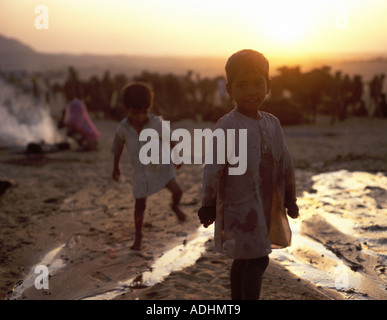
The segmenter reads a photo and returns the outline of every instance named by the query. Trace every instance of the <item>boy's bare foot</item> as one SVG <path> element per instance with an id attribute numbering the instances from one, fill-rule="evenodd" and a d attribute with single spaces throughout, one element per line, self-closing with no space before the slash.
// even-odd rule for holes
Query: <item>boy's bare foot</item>
<path id="1" fill-rule="evenodd" d="M 180 210 L 178 206 L 174 205 L 171 206 L 171 207 L 180 222 L 184 222 L 186 220 L 186 216 L 185 213 Z"/>
<path id="2" fill-rule="evenodd" d="M 135 250 L 137 251 L 141 250 L 141 246 L 142 236 L 138 237 L 136 236 L 135 240 L 131 248 L 131 250 Z"/>

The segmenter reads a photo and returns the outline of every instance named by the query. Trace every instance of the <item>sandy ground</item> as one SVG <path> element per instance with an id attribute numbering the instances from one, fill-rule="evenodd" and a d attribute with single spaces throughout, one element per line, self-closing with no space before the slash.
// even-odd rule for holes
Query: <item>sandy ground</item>
<path id="1" fill-rule="evenodd" d="M 121 168 L 121 182 L 111 180 L 112 157 L 109 151 L 114 131 L 118 123 L 104 120 L 95 121 L 102 134 L 99 150 L 92 152 L 82 152 L 75 149 L 41 155 L 28 156 L 19 151 L 0 150 L 0 180 L 12 181 L 13 185 L 0 196 L 0 298 L 5 299 L 13 298 L 30 299 L 64 299 L 107 298 L 102 293 L 115 292 L 110 298 L 119 299 L 161 300 L 166 299 L 230 299 L 229 274 L 232 260 L 214 251 L 211 239 L 201 246 L 203 250 L 194 260 L 192 265 L 168 274 L 159 282 L 149 285 L 140 278 L 147 272 L 158 272 L 152 264 L 172 247 L 185 244 L 193 239 L 199 226 L 197 211 L 200 205 L 201 165 L 183 165 L 177 172 L 178 180 L 184 191 L 182 206 L 188 217 L 187 222 L 179 223 L 169 207 L 170 195 L 167 189 L 149 197 L 144 224 L 143 249 L 139 252 L 129 250 L 134 238 L 133 208 L 134 204 L 130 182 L 131 167 L 123 162 Z M 311 189 L 311 177 L 317 173 L 342 169 L 375 172 L 387 172 L 386 120 L 353 118 L 330 127 L 329 119 L 319 118 L 318 124 L 284 128 L 286 139 L 295 164 L 298 194 Z M 305 280 L 299 278 L 275 261 L 271 261 L 264 277 L 262 295 L 263 300 L 313 300 L 342 299 L 337 293 L 319 288 Z M 33 284 L 18 292 L 13 290 L 31 275 L 32 268 L 42 260 L 48 251 L 58 249 L 57 259 L 49 262 L 50 267 L 49 289 L 37 290 Z M 118 283 L 130 279 L 136 279 L 129 284 L 121 286 L 121 291 L 114 291 Z M 183 120 L 177 127 L 188 125 L 203 128 L 206 124 L 193 124 Z"/>

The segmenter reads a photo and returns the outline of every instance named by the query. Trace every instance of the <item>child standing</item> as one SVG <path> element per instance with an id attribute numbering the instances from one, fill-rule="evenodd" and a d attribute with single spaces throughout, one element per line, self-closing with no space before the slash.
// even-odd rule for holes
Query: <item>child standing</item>
<path id="1" fill-rule="evenodd" d="M 140 250 L 142 238 L 142 225 L 144 214 L 146 207 L 146 197 L 157 192 L 166 186 L 172 193 L 172 202 L 171 207 L 179 221 L 184 221 L 186 216 L 179 208 L 180 200 L 182 196 L 182 191 L 175 178 L 175 173 L 173 164 L 151 164 L 145 165 L 140 162 L 139 153 L 142 146 L 146 143 L 139 140 L 139 136 L 142 130 L 148 128 L 155 129 L 161 137 L 162 131 L 162 120 L 157 116 L 149 113 L 153 103 L 153 90 L 146 83 L 133 83 L 123 89 L 123 101 L 127 111 L 127 117 L 120 122 L 115 133 L 112 149 L 114 156 L 114 161 L 112 178 L 118 182 L 120 176 L 119 163 L 125 144 L 129 154 L 133 170 L 133 178 L 132 183 L 135 202 L 135 209 L 134 213 L 135 223 L 135 240 L 131 250 Z"/>
<path id="2" fill-rule="evenodd" d="M 215 248 L 226 253 L 234 259 L 230 273 L 231 291 L 231 299 L 259 299 L 263 274 L 269 263 L 269 256 L 272 248 L 282 248 L 290 245 L 291 233 L 286 214 L 293 218 L 297 218 L 299 214 L 296 199 L 294 170 L 291 158 L 284 141 L 283 133 L 278 119 L 269 113 L 259 111 L 260 106 L 269 92 L 271 83 L 268 60 L 260 53 L 253 50 L 241 50 L 231 56 L 226 63 L 227 92 L 236 103 L 236 108 L 219 120 L 215 128 L 230 129 L 247 129 L 247 169 L 243 175 L 230 175 L 227 169 L 231 164 L 216 164 L 216 150 L 214 150 L 214 164 L 205 164 L 203 174 L 202 205 L 198 213 L 201 222 L 206 228 L 215 221 Z"/>

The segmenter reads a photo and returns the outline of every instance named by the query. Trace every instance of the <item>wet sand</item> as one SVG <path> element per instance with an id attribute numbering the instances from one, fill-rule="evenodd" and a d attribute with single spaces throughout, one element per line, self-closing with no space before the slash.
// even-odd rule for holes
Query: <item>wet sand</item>
<path id="1" fill-rule="evenodd" d="M 183 165 L 177 172 L 177 178 L 184 192 L 181 207 L 188 217 L 186 222 L 180 223 L 170 209 L 171 194 L 165 189 L 149 198 L 144 223 L 143 249 L 139 252 L 130 250 L 134 238 L 133 197 L 130 183 L 131 167 L 123 161 L 121 168 L 121 182 L 111 180 L 112 160 L 110 146 L 117 122 L 99 120 L 94 122 L 102 133 L 99 150 L 92 152 L 81 152 L 73 149 L 66 151 L 27 156 L 18 150 L 0 149 L 0 180 L 12 181 L 12 185 L 0 198 L 0 244 L 0 296 L 4 299 L 96 299 L 185 300 L 230 299 L 229 274 L 232 260 L 214 251 L 212 237 L 205 233 L 198 236 L 199 222 L 196 214 L 200 204 L 201 165 Z M 284 128 L 285 136 L 296 167 L 298 195 L 302 196 L 306 192 L 314 193 L 312 177 L 320 173 L 341 170 L 377 172 L 387 172 L 386 120 L 353 118 L 330 127 L 329 119 L 321 117 L 317 125 L 308 125 Z M 262 300 L 329 300 L 344 299 L 351 296 L 351 292 L 339 292 L 317 286 L 293 273 L 276 259 L 272 259 L 264 277 Z M 325 235 L 319 241 L 325 245 L 331 240 L 333 245 L 340 243 L 337 233 L 324 233 L 325 225 L 319 221 L 307 218 L 304 233 Z M 34 267 L 38 264 L 47 264 L 50 273 L 48 289 L 37 290 L 34 285 Z M 203 128 L 210 125 L 183 121 L 174 126 Z M 169 251 L 172 255 L 173 264 L 162 260 Z M 381 278 L 383 274 L 381 266 L 373 276 Z M 312 261 L 313 253 L 303 259 Z M 340 253 L 344 258 L 348 256 L 343 249 Z M 351 244 L 357 241 L 350 239 Z"/>

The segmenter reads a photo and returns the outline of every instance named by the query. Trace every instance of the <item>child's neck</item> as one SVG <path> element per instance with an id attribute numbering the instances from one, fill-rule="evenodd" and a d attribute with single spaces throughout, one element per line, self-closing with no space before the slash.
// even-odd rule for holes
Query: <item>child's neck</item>
<path id="1" fill-rule="evenodd" d="M 243 110 L 237 107 L 238 112 L 239 112 L 244 115 L 250 118 L 254 119 L 258 119 L 258 120 L 262 118 L 262 115 L 260 111 L 259 110 L 252 112 L 248 112 L 250 111 Z"/>
<path id="2" fill-rule="evenodd" d="M 140 134 L 148 119 L 145 120 L 140 122 L 136 122 L 128 118 L 128 122 L 135 128 L 138 134 Z"/>

